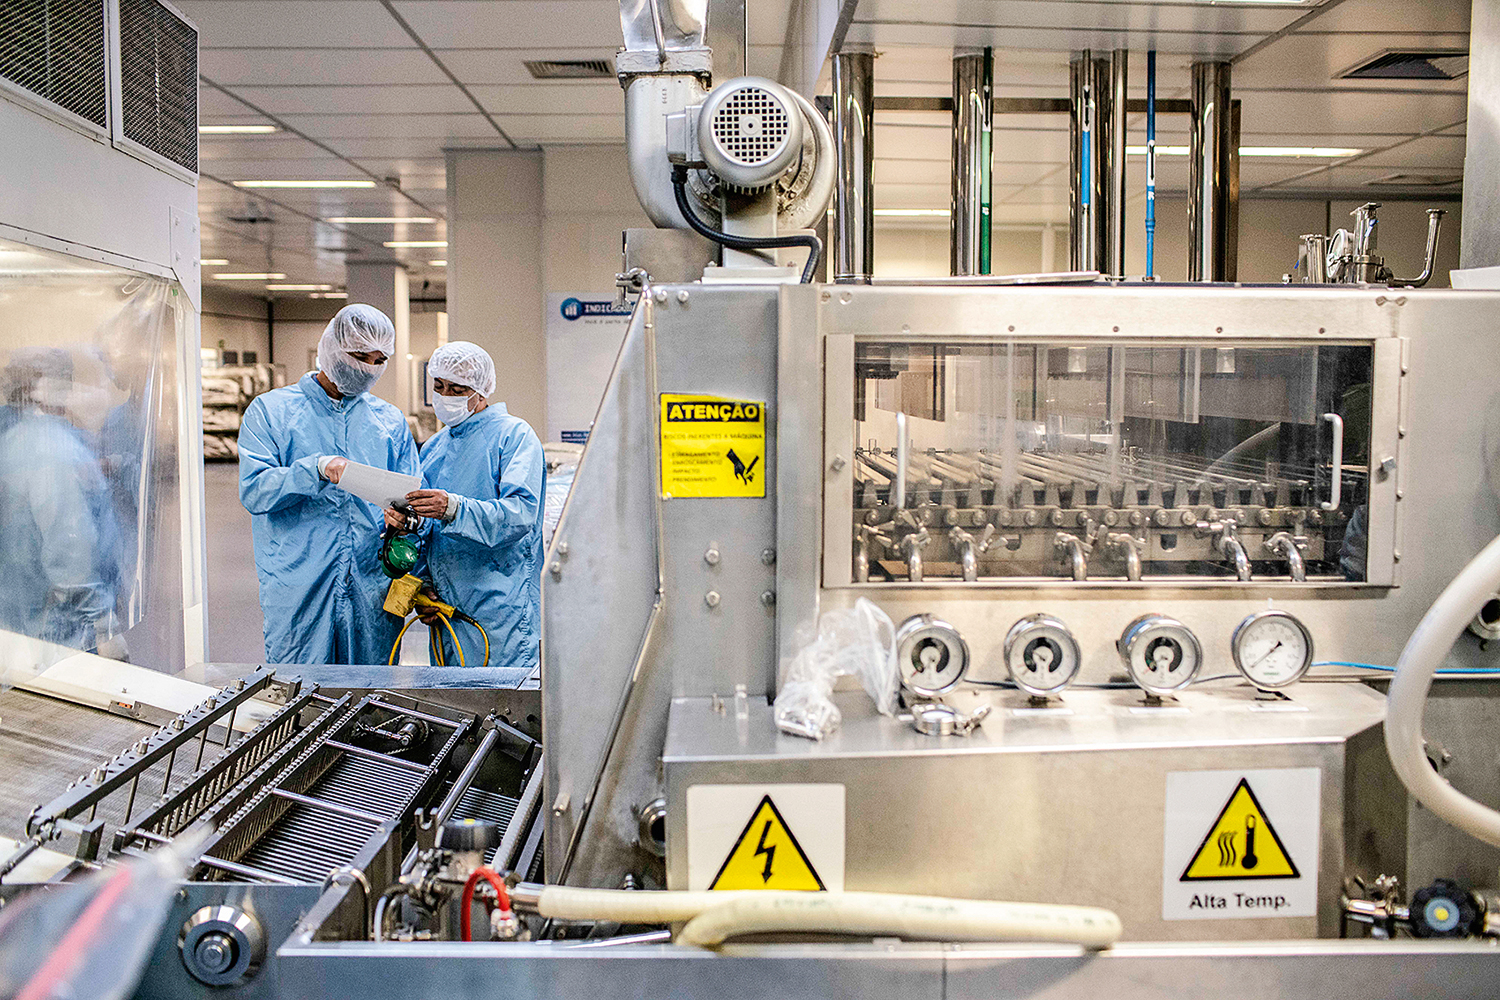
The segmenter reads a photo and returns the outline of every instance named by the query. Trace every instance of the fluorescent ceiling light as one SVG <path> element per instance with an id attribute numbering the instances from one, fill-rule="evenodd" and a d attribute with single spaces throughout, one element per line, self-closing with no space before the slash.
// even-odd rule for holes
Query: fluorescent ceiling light
<path id="1" fill-rule="evenodd" d="M 226 259 L 200 259 L 199 262 L 200 266 L 223 266 L 228 265 L 229 261 Z"/>
<path id="2" fill-rule="evenodd" d="M 275 281 L 284 279 L 288 276 L 284 273 L 263 272 L 265 273 L 219 273 L 212 276 L 215 280 L 236 281 Z"/>
<path id="3" fill-rule="evenodd" d="M 429 266 L 438 267 L 446 267 L 448 262 L 444 259 L 442 260 L 433 260 L 428 262 Z"/>
<path id="4" fill-rule="evenodd" d="M 876 216 L 889 217 L 947 217 L 951 214 L 949 209 L 874 209 L 872 213 Z"/>
<path id="5" fill-rule="evenodd" d="M 1356 155 L 1365 151 L 1357 148 L 1295 146 L 1243 146 L 1239 148 L 1239 155 L 1246 157 L 1277 157 L 1298 158 L 1302 157 L 1323 158 L 1342 158 Z M 1190 152 L 1190 147 L 1173 145 L 1157 145 L 1156 150 L 1158 156 L 1187 156 Z M 1141 156 L 1146 155 L 1147 147 L 1143 145 L 1132 145 L 1127 147 L 1127 154 Z"/>
<path id="6" fill-rule="evenodd" d="M 383 246 L 387 248 L 446 248 L 449 243 L 445 240 L 398 240 L 384 242 Z"/>
<path id="7" fill-rule="evenodd" d="M 436 218 L 426 217 L 349 217 L 332 217 L 325 219 L 326 222 L 338 224 L 397 224 L 402 223 L 429 224 L 437 222 Z"/>
<path id="8" fill-rule="evenodd" d="M 312 292 L 309 297 L 316 299 L 348 299 L 348 292 Z"/>
<path id="9" fill-rule="evenodd" d="M 267 134 L 279 131 L 278 125 L 270 124 L 204 124 L 199 126 L 198 130 L 200 134 Z"/>
<path id="10" fill-rule="evenodd" d="M 327 291 L 332 289 L 332 285 L 326 284 L 269 284 L 265 287 L 270 291 Z"/>
<path id="11" fill-rule="evenodd" d="M 287 188 L 326 189 L 357 188 L 373 188 L 377 183 L 373 180 L 356 180 L 314 179 L 297 180 L 266 179 L 262 180 L 241 180 L 233 182 L 234 186 L 242 188 Z"/>

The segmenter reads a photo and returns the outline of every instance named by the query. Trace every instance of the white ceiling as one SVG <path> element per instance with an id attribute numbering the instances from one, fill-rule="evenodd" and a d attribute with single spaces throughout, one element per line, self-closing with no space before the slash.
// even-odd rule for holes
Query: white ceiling
<path id="1" fill-rule="evenodd" d="M 609 59 L 620 42 L 618 6 L 613 0 L 176 0 L 200 29 L 203 123 L 275 123 L 283 130 L 272 135 L 201 137 L 204 257 L 230 259 L 229 270 L 285 272 L 288 282 L 341 284 L 347 254 L 381 255 L 384 240 L 445 238 L 445 146 L 527 147 L 624 141 L 620 91 L 615 81 L 534 81 L 523 65 L 525 59 Z M 1145 50 L 1159 48 L 1159 96 L 1187 97 L 1190 61 L 1211 56 L 1233 60 L 1233 91 L 1243 104 L 1243 146 L 1341 146 L 1364 151 L 1348 161 L 1245 158 L 1241 167 L 1242 193 L 1347 194 L 1391 173 L 1460 175 L 1464 153 L 1465 81 L 1344 81 L 1333 75 L 1384 48 L 1467 48 L 1469 0 L 1328 0 L 1318 4 L 1113 0 L 859 0 L 845 44 L 875 48 L 877 96 L 948 96 L 954 49 L 993 45 L 997 97 L 1067 96 L 1069 52 L 1085 48 L 1131 48 L 1130 94 L 1144 97 Z M 1060 115 L 1004 115 L 995 118 L 994 217 L 1002 223 L 1067 220 L 1067 119 Z M 945 208 L 949 200 L 949 125 L 943 113 L 879 112 L 875 137 L 877 208 Z M 750 71 L 773 76 L 779 67 L 790 0 L 749 0 Z M 370 190 L 242 190 L 234 180 L 267 179 L 371 179 L 381 184 Z M 395 250 L 417 279 L 441 288 L 440 250 Z M 432 216 L 435 225 L 341 226 L 319 221 L 334 216 Z M 1163 191 L 1186 187 L 1186 158 L 1163 157 L 1158 172 Z M 1159 143 L 1186 145 L 1186 116 L 1162 115 Z M 1143 116 L 1133 117 L 1131 143 L 1144 142 Z M 1131 187 L 1140 185 L 1142 160 L 1131 158 Z M 253 224 L 231 220 L 257 216 L 276 220 Z"/>

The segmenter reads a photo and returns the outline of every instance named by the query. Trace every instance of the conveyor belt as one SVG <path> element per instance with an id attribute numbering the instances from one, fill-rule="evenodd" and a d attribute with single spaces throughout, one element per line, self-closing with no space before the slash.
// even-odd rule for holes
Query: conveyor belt
<path id="1" fill-rule="evenodd" d="M 0 784 L 0 833 L 24 840 L 26 819 L 39 803 L 46 803 L 64 791 L 70 783 L 113 754 L 154 731 L 155 727 L 145 722 L 19 690 L 0 691 L 0 760 L 4 767 L 4 780 Z M 155 795 L 159 786 L 151 784 L 151 793 Z"/>

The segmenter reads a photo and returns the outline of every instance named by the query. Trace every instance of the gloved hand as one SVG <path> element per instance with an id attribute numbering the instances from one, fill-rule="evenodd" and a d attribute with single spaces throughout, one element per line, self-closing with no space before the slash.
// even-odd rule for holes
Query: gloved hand
<path id="1" fill-rule="evenodd" d="M 440 625 L 440 615 L 436 608 L 418 604 L 415 609 L 417 615 L 423 623 L 431 627 Z M 423 586 L 422 591 L 423 595 L 434 600 L 439 599 L 435 590 L 429 586 Z"/>
<path id="2" fill-rule="evenodd" d="M 413 513 L 426 517 L 439 518 L 445 517 L 449 506 L 449 496 L 446 491 L 433 489 L 423 489 L 408 493 L 406 499 Z"/>
<path id="3" fill-rule="evenodd" d="M 347 466 L 348 462 L 346 458 L 339 456 L 335 456 L 328 461 L 322 470 L 323 476 L 331 482 L 335 484 L 339 482 L 343 472 Z"/>

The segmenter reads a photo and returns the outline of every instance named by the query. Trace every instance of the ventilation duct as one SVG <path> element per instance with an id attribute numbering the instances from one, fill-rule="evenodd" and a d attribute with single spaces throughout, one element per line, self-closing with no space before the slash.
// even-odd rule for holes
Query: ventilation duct
<path id="1" fill-rule="evenodd" d="M 104 0 L 3 0 L 0 4 L 0 78 L 102 128 L 108 125 L 108 84 Z"/>
<path id="2" fill-rule="evenodd" d="M 121 136 L 195 173 L 198 169 L 197 120 L 197 31 L 156 0 L 119 0 Z"/>

